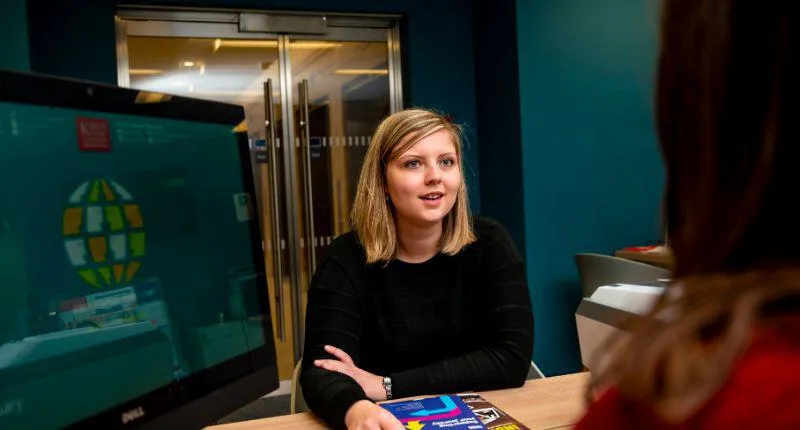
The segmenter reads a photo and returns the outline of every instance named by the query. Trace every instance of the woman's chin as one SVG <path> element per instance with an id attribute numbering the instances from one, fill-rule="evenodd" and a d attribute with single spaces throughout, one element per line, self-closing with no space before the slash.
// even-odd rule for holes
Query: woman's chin
<path id="1" fill-rule="evenodd" d="M 431 224 L 440 223 L 446 216 L 449 212 L 449 210 L 445 210 L 442 208 L 435 209 L 426 209 L 419 212 L 415 214 L 414 219 L 417 223 L 426 224 Z"/>

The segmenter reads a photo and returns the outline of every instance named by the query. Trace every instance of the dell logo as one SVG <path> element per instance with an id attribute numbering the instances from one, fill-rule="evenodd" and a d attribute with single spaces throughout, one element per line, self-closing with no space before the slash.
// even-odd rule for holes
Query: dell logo
<path id="1" fill-rule="evenodd" d="M 127 424 L 137 419 L 142 418 L 145 414 L 144 408 L 140 406 L 129 411 L 122 414 L 121 419 L 123 424 Z"/>
<path id="2" fill-rule="evenodd" d="M 0 400 L 0 418 L 15 415 L 21 415 L 23 410 L 23 399 L 12 399 L 4 402 Z"/>

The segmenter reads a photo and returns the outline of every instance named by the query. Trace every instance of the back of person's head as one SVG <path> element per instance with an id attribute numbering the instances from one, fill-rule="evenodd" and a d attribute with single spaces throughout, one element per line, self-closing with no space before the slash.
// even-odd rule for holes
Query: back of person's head
<path id="1" fill-rule="evenodd" d="M 373 136 L 363 162 L 351 215 L 353 227 L 365 250 L 368 263 L 387 262 L 396 257 L 398 248 L 397 231 L 392 203 L 387 197 L 386 188 L 386 168 L 389 163 L 397 159 L 421 140 L 444 129 L 451 137 L 455 148 L 458 165 L 463 168 L 461 131 L 460 127 L 441 114 L 428 109 L 406 109 L 390 115 L 379 124 Z M 453 255 L 475 239 L 471 224 L 466 184 L 463 175 L 453 208 L 443 219 L 443 229 L 440 243 L 442 253 Z"/>
<path id="2" fill-rule="evenodd" d="M 676 275 L 681 276 L 714 272 L 739 272 L 769 265 L 795 265 L 800 261 L 799 230 L 800 206 L 794 204 L 792 196 L 800 182 L 798 129 L 800 125 L 791 116 L 797 102 L 800 66 L 797 51 L 800 47 L 800 15 L 789 11 L 789 4 L 771 0 L 757 2 L 742 0 L 665 0 L 662 21 L 661 57 L 659 67 L 657 119 L 659 136 L 667 169 L 666 211 L 671 244 L 676 258 Z"/>
<path id="3" fill-rule="evenodd" d="M 690 415 L 719 390 L 746 347 L 753 329 L 776 315 L 769 311 L 776 302 L 792 301 L 800 292 L 800 207 L 792 200 L 800 183 L 798 126 L 791 116 L 795 112 L 800 81 L 800 17 L 789 3 L 772 0 L 663 0 L 657 92 L 657 129 L 666 168 L 665 210 L 675 265 L 675 281 L 650 314 L 634 328 L 634 336 L 617 344 L 608 361 L 598 363 L 593 388 L 616 384 L 623 394 L 649 404 L 662 417 L 675 421 Z"/>

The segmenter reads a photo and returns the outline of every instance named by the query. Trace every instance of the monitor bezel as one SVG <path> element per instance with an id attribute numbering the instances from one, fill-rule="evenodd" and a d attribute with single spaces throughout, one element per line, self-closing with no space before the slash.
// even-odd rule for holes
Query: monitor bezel
<path id="1" fill-rule="evenodd" d="M 144 427 L 150 429 L 203 427 L 268 393 L 278 388 L 277 361 L 272 333 L 272 312 L 266 286 L 265 266 L 259 220 L 257 216 L 249 223 L 254 271 L 257 275 L 257 283 L 266 287 L 257 289 L 260 308 L 261 327 L 264 332 L 265 345 L 199 372 L 193 373 L 183 379 L 67 426 L 71 429 Z M 230 125 L 232 130 L 244 122 L 244 107 L 217 102 L 118 87 L 107 84 L 49 75 L 0 70 L 0 101 L 44 106 L 168 119 Z M 235 132 L 237 138 L 244 191 L 252 197 L 251 202 L 255 211 L 259 214 L 248 139 L 245 131 Z"/>

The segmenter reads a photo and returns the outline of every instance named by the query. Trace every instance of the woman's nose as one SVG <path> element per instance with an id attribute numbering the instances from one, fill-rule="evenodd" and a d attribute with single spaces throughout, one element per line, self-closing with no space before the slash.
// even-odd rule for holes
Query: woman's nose
<path id="1" fill-rule="evenodd" d="M 437 183 L 441 181 L 441 171 L 439 167 L 435 166 L 428 169 L 427 168 L 426 177 L 426 183 Z"/>

